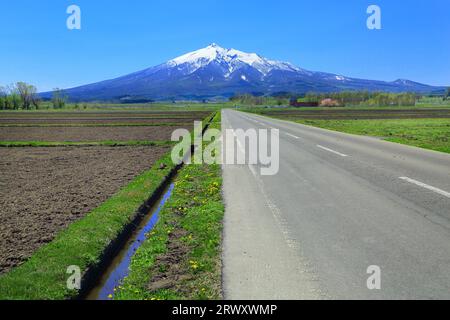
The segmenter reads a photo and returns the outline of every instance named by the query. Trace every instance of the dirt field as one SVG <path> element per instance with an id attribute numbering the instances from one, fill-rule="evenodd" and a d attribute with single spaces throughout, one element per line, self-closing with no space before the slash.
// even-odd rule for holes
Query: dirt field
<path id="1" fill-rule="evenodd" d="M 151 167 L 155 160 L 161 157 L 168 148 L 158 147 L 66 147 L 62 148 L 8 148 L 0 149 L 0 220 L 0 274 L 6 272 L 28 258 L 37 249 L 52 240 L 58 232 L 64 229 L 72 222 L 79 219 L 113 195 L 140 173 Z"/>
<path id="2" fill-rule="evenodd" d="M 53 118 L 121 118 L 125 117 L 152 118 L 180 117 L 189 118 L 203 118 L 212 112 L 208 111 L 189 111 L 175 110 L 173 111 L 119 111 L 97 112 L 88 111 L 68 112 L 61 112 L 57 111 L 53 112 L 37 112 L 35 111 L 31 112 L 15 111 L 0 113 L 1 117 L 12 118 L 42 118 L 46 119 Z"/>
<path id="3" fill-rule="evenodd" d="M 90 119 L 70 118 L 62 119 L 64 118 L 52 119 L 30 119 L 8 118 L 0 118 L 0 125 L 7 126 L 94 126 L 121 125 L 123 126 L 128 124 L 133 125 L 150 125 L 173 124 L 185 124 L 192 123 L 195 119 L 173 118 L 151 119 L 138 118 L 134 119 L 130 118 L 116 119 Z"/>
<path id="4" fill-rule="evenodd" d="M 210 114 L 209 112 L 182 112 L 177 111 L 173 112 L 159 112 L 139 113 L 133 112 L 95 113 L 85 112 L 73 113 L 63 112 L 41 113 L 18 113 L 16 112 L 0 113 L 0 125 L 65 125 L 93 125 L 97 124 L 101 125 L 122 124 L 126 123 L 135 124 L 139 124 L 184 123 L 182 124 L 191 123 L 195 120 L 202 120 Z"/>
<path id="5" fill-rule="evenodd" d="M 261 114 L 282 119 L 289 119 L 293 120 L 300 119 L 335 120 L 342 119 L 340 120 L 365 119 L 407 119 L 430 118 L 450 118 L 450 109 L 354 109 L 348 108 L 350 109 L 310 110 L 268 110 L 268 109 L 261 111 Z"/>
<path id="6" fill-rule="evenodd" d="M 193 129 L 193 124 L 189 125 L 177 126 L 135 127 L 0 127 L 0 141 L 67 141 L 74 142 L 91 141 L 89 142 L 110 140 L 117 141 L 130 141 L 135 140 L 144 141 L 163 141 L 170 140 L 172 132 L 179 128 L 185 128 L 189 130 Z"/>

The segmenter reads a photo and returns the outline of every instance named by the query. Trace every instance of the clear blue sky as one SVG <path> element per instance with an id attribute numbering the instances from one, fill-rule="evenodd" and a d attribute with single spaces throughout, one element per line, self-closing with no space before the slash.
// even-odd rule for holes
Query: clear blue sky
<path id="1" fill-rule="evenodd" d="M 35 84 L 41 91 L 57 87 L 65 88 L 120 76 L 158 64 L 182 54 L 215 42 L 224 47 L 258 53 L 269 58 L 291 62 L 300 67 L 312 70 L 330 72 L 349 76 L 390 81 L 401 78 L 437 85 L 450 85 L 450 0 L 316 0 L 312 1 L 292 0 L 107 0 L 3 0 L 1 5 L 0 34 L 0 86 L 21 80 Z M 369 4 L 378 4 L 382 10 L 382 31 L 371 31 L 366 28 L 366 10 Z M 80 5 L 82 12 L 82 31 L 69 31 L 66 27 L 66 8 L 72 4 Z"/>

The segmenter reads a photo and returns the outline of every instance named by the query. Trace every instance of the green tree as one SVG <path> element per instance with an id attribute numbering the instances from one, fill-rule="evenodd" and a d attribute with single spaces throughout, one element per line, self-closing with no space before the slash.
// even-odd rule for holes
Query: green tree
<path id="1" fill-rule="evenodd" d="M 446 92 L 444 96 L 444 100 L 450 99 L 450 87 L 448 87 Z"/>
<path id="2" fill-rule="evenodd" d="M 286 103 L 285 99 L 279 98 L 276 99 L 276 103 L 278 106 L 282 106 L 283 104 L 287 104 Z"/>
<path id="3" fill-rule="evenodd" d="M 5 87 L 0 86 L 0 108 L 3 110 L 7 109 L 6 108 L 6 104 L 7 92 Z"/>
<path id="4" fill-rule="evenodd" d="M 27 110 L 29 110 L 32 104 L 37 108 L 38 108 L 38 98 L 36 93 L 37 91 L 36 87 L 32 85 L 28 84 L 24 82 L 18 82 L 16 85 L 17 91 L 20 96 L 22 103 L 22 107 Z"/>
<path id="5" fill-rule="evenodd" d="M 11 109 L 15 110 L 19 109 L 22 103 L 21 98 L 18 92 L 17 88 L 15 84 L 10 84 L 12 85 L 7 86 L 5 90 L 6 93 L 5 104 L 6 109 Z"/>
<path id="6" fill-rule="evenodd" d="M 7 96 L 7 104 L 9 109 L 13 109 L 15 110 L 19 109 L 22 103 L 22 101 L 20 96 L 16 91 L 12 92 Z"/>
<path id="7" fill-rule="evenodd" d="M 67 101 L 67 96 L 64 92 L 64 91 L 58 88 L 55 88 L 53 91 L 52 100 L 53 108 L 58 109 L 63 109 Z"/>

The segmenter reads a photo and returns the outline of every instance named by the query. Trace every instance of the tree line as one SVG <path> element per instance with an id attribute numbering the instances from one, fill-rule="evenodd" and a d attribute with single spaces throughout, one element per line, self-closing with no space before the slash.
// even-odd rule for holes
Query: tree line
<path id="1" fill-rule="evenodd" d="M 229 100 L 234 103 L 238 103 L 244 105 L 279 105 L 279 106 L 288 104 L 289 103 L 289 99 L 288 97 L 280 96 L 268 96 L 248 94 L 237 94 L 230 98 Z"/>
<path id="2" fill-rule="evenodd" d="M 419 97 L 414 93 L 392 93 L 380 92 L 358 91 L 343 91 L 345 92 L 328 93 L 322 94 L 310 93 L 305 96 L 305 100 L 322 102 L 326 100 L 334 102 L 339 106 L 411 106 L 415 106 L 416 102 Z"/>
<path id="3" fill-rule="evenodd" d="M 17 110 L 18 109 L 23 109 L 28 110 L 32 108 L 39 108 L 40 100 L 39 96 L 37 94 L 37 90 L 35 86 L 28 84 L 24 82 L 16 82 L 18 83 L 5 87 L 0 87 L 0 108 L 4 110 L 7 109 Z"/>
<path id="4" fill-rule="evenodd" d="M 394 93 L 380 92 L 358 91 L 344 91 L 340 92 L 318 93 L 311 92 L 302 95 L 290 94 L 285 94 L 277 96 L 255 96 L 251 94 L 244 94 L 236 95 L 229 100 L 233 102 L 249 105 L 286 105 L 288 104 L 295 105 L 295 102 L 305 104 L 309 103 L 313 106 L 323 105 L 324 106 L 351 106 L 414 106 L 420 97 L 414 93 Z M 450 98 L 450 88 L 447 93 Z"/>
<path id="5" fill-rule="evenodd" d="M 42 100 L 37 93 L 37 88 L 33 85 L 23 82 L 17 82 L 17 83 L 4 87 L 0 85 L 0 110 L 17 110 L 21 109 L 23 110 L 40 109 L 43 101 Z M 52 107 L 56 109 L 64 108 L 68 100 L 67 96 L 63 90 L 57 88 L 53 90 L 51 102 Z"/>

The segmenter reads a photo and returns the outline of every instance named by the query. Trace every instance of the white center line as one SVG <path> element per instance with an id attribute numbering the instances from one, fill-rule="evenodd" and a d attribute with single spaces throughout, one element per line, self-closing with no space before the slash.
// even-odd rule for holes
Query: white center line
<path id="1" fill-rule="evenodd" d="M 285 133 L 286 135 L 296 139 L 301 139 L 297 136 L 293 135 L 289 133 Z"/>
<path id="2" fill-rule="evenodd" d="M 318 148 L 322 149 L 327 151 L 338 155 L 342 157 L 348 157 L 348 155 L 344 154 L 339 152 L 325 147 L 320 145 L 317 145 Z"/>
<path id="3" fill-rule="evenodd" d="M 399 179 L 403 180 L 416 185 L 424 188 L 434 192 L 442 195 L 448 198 L 450 198 L 450 193 L 440 189 L 426 184 L 416 180 L 406 177 L 400 177 Z"/>

